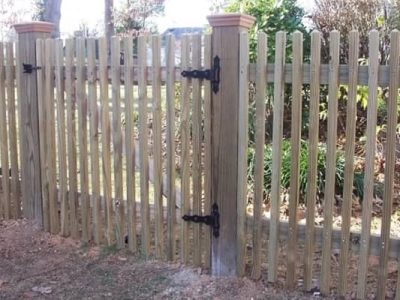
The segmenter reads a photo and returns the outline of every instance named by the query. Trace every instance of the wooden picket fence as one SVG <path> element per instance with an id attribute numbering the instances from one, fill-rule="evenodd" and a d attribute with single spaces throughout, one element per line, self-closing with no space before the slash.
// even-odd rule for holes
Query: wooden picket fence
<path id="1" fill-rule="evenodd" d="M 211 90 L 209 81 L 180 77 L 181 70 L 207 68 L 211 66 L 211 35 L 187 35 L 181 39 L 179 49 L 173 36 L 141 36 L 137 38 L 112 38 L 109 57 L 106 39 L 37 40 L 36 45 L 38 86 L 43 226 L 46 231 L 98 244 L 117 245 L 118 249 L 127 248 L 134 253 L 141 252 L 147 257 L 180 261 L 197 266 L 210 267 L 211 232 L 209 228 L 183 222 L 181 217 L 186 214 L 209 214 L 211 207 Z M 286 32 L 276 34 L 275 58 L 272 64 L 267 62 L 267 36 L 260 32 L 258 36 L 257 63 L 248 63 L 247 71 L 240 74 L 241 88 L 248 93 L 249 81 L 255 83 L 256 118 L 255 151 L 256 155 L 253 212 L 242 225 L 248 250 L 242 262 L 255 280 L 267 273 L 268 281 L 276 282 L 281 271 L 279 257 L 287 257 L 283 275 L 289 288 L 297 286 L 298 270 L 303 268 L 304 290 L 310 290 L 316 285 L 313 280 L 318 278 L 320 291 L 328 296 L 332 285 L 332 272 L 339 272 L 338 282 L 334 284 L 341 296 L 349 292 L 347 275 L 351 258 L 358 257 L 358 279 L 350 286 L 357 289 L 357 296 L 362 299 L 367 289 L 367 277 L 378 276 L 377 297 L 382 300 L 385 296 L 389 259 L 397 259 L 400 241 L 390 237 L 392 206 L 394 187 L 398 89 L 399 85 L 400 32 L 394 31 L 391 35 L 390 59 L 388 65 L 379 65 L 379 34 L 375 31 L 370 32 L 368 65 L 360 66 L 358 60 L 359 33 L 354 30 L 349 35 L 349 64 L 339 65 L 340 33 L 333 30 L 330 35 L 330 64 L 321 64 L 321 36 L 319 32 L 311 33 L 311 58 L 309 63 L 303 62 L 303 35 L 298 32 L 293 34 L 293 57 L 290 63 L 285 62 Z M 2 185 L 0 216 L 6 219 L 21 217 L 19 170 L 25 167 L 19 159 L 19 128 L 25 124 L 17 115 L 21 105 L 19 101 L 16 74 L 22 63 L 15 59 L 13 44 L 0 44 L 0 126 Z M 357 93 L 357 86 L 368 86 L 368 117 L 367 121 L 362 233 L 350 232 L 353 187 Z M 389 87 L 387 137 L 382 225 L 381 236 L 370 235 L 373 193 L 378 87 Z M 335 178 L 337 142 L 338 95 L 339 85 L 346 85 L 348 89 L 346 124 L 345 164 L 341 229 L 334 229 L 332 221 L 335 195 Z M 325 197 L 323 201 L 324 226 L 315 226 L 315 219 L 320 109 L 319 105 L 321 85 L 329 85 Z M 287 84 L 291 85 L 291 146 L 292 159 L 288 223 L 281 220 L 281 179 L 284 99 L 284 89 Z M 310 84 L 309 137 L 309 174 L 307 188 L 306 226 L 298 223 L 300 153 L 303 87 Z M 267 84 L 274 84 L 271 201 L 270 217 L 264 217 L 264 191 L 265 103 Z M 248 33 L 242 33 L 240 37 L 243 62 L 248 62 Z M 378 275 L 369 274 L 369 255 L 379 255 Z M 339 264 L 333 271 L 332 249 L 340 249 Z M 315 265 L 316 254 L 322 256 L 320 265 Z"/>

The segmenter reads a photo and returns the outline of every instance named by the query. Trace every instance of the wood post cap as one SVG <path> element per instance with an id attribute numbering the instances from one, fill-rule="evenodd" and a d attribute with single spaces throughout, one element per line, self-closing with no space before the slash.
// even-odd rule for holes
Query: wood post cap
<path id="1" fill-rule="evenodd" d="M 50 33 L 52 32 L 54 28 L 54 24 L 53 23 L 37 21 L 33 21 L 35 22 L 27 22 L 15 24 L 13 26 L 17 32 L 18 33 L 41 32 L 46 33 Z"/>
<path id="2" fill-rule="evenodd" d="M 213 27 L 238 26 L 243 27 L 249 29 L 254 23 L 256 19 L 255 17 L 246 14 L 236 13 L 224 13 L 226 14 L 221 14 L 211 15 L 207 17 L 209 24 Z"/>

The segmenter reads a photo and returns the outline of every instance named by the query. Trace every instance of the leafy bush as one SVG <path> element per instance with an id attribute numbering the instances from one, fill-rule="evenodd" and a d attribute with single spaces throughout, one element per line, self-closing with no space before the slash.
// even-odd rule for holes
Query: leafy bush
<path id="1" fill-rule="evenodd" d="M 307 141 L 301 141 L 300 160 L 300 202 L 304 202 L 307 189 L 309 158 L 309 145 Z M 291 145 L 290 140 L 284 138 L 282 148 L 281 188 L 285 190 L 289 190 L 290 184 L 291 160 Z M 327 147 L 325 143 L 320 143 L 318 147 L 317 172 L 317 196 L 321 199 L 324 193 L 326 165 L 326 159 Z M 264 191 L 267 195 L 271 189 L 272 167 L 272 144 L 265 145 L 264 156 Z M 336 190 L 341 194 L 344 184 L 345 155 L 343 151 L 338 150 L 336 155 Z M 254 148 L 249 148 L 248 155 L 248 178 L 251 186 L 254 182 L 255 152 Z M 364 177 L 362 172 L 356 171 L 354 177 L 354 194 L 362 199 L 363 193 L 363 179 Z"/>

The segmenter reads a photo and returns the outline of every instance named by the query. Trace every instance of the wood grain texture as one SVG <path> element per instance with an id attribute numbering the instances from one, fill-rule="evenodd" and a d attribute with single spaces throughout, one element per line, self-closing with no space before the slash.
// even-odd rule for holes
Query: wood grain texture
<path id="1" fill-rule="evenodd" d="M 63 236 L 69 236 L 69 226 L 67 192 L 67 175 L 66 138 L 65 105 L 64 92 L 65 90 L 63 68 L 64 64 L 63 41 L 58 39 L 55 42 L 55 75 L 56 97 L 57 135 L 58 172 L 59 184 L 60 217 L 60 234 Z"/>
<path id="2" fill-rule="evenodd" d="M 103 223 L 101 213 L 100 185 L 99 142 L 99 121 L 97 97 L 96 63 L 96 47 L 94 39 L 87 39 L 87 54 L 88 76 L 87 82 L 88 86 L 89 117 L 90 121 L 90 138 L 91 172 L 91 182 L 92 192 L 91 194 L 92 200 L 93 230 L 93 239 L 96 245 L 101 243 L 103 236 Z"/>
<path id="3" fill-rule="evenodd" d="M 68 163 L 68 191 L 69 213 L 70 233 L 72 238 L 76 239 L 79 237 L 78 224 L 78 209 L 79 205 L 78 202 L 77 169 L 77 156 L 76 123 L 76 104 L 75 83 L 75 79 L 72 74 L 72 71 L 74 63 L 74 39 L 66 39 L 65 44 L 65 85 L 66 89 L 67 129 L 67 141 Z"/>
<path id="4" fill-rule="evenodd" d="M 132 81 L 133 69 L 133 56 L 132 52 L 133 46 L 133 41 L 131 37 L 126 37 L 124 40 L 125 76 L 125 116 L 126 120 L 125 133 L 126 169 L 127 175 L 126 179 L 127 191 L 127 220 L 128 242 L 128 247 L 130 251 L 134 253 L 137 249 L 136 226 L 136 205 L 135 188 L 136 184 L 135 175 L 135 156 L 134 133 L 134 110 L 133 87 Z"/>
<path id="5" fill-rule="evenodd" d="M 378 272 L 378 287 L 377 299 L 385 299 L 386 295 L 386 283 L 388 267 L 388 257 L 390 237 L 390 230 L 392 210 L 392 205 L 394 194 L 394 187 L 396 156 L 396 136 L 398 115 L 397 114 L 397 102 L 400 76 L 399 75 L 400 49 L 400 33 L 397 29 L 391 32 L 390 39 L 390 55 L 389 66 L 390 70 L 389 97 L 387 103 L 387 129 L 386 140 L 387 138 L 385 161 L 385 180 L 384 185 L 383 208 L 381 234 L 381 249 Z"/>
<path id="6" fill-rule="evenodd" d="M 115 195 L 114 199 L 115 213 L 115 231 L 117 246 L 118 249 L 123 249 L 125 242 L 125 219 L 124 212 L 123 189 L 122 150 L 123 152 L 123 147 L 121 121 L 121 107 L 120 84 L 120 73 L 121 69 L 120 62 L 120 55 L 121 51 L 120 46 L 120 41 L 119 37 L 112 37 L 111 42 L 111 63 L 112 85 L 112 132 L 114 167 L 114 187 Z"/>
<path id="7" fill-rule="evenodd" d="M 274 79 L 274 107 L 273 130 L 272 153 L 272 168 L 271 191 L 271 216 L 268 251 L 268 262 L 269 266 L 268 273 L 268 281 L 275 282 L 277 278 L 277 270 L 279 239 L 279 218 L 280 196 L 280 179 L 282 160 L 281 155 L 282 143 L 284 97 L 284 82 L 283 78 L 284 74 L 285 50 L 286 44 L 286 33 L 281 31 L 276 34 L 275 66 Z"/>
<path id="8" fill-rule="evenodd" d="M 286 286 L 290 289 L 295 288 L 296 278 L 296 264 L 298 260 L 297 255 L 298 246 L 297 235 L 297 225 L 298 221 L 297 214 L 299 198 L 300 172 L 301 131 L 302 113 L 302 97 L 303 53 L 303 36 L 301 32 L 295 32 L 293 35 L 293 73 L 292 96 L 291 119 L 291 156 L 290 183 L 289 206 L 289 225 L 288 248 L 286 282 Z"/>
<path id="9" fill-rule="evenodd" d="M 19 174 L 19 164 L 18 159 L 19 151 L 18 147 L 17 124 L 17 110 L 15 94 L 15 87 L 16 89 L 15 81 L 16 77 L 14 65 L 14 43 L 5 43 L 6 57 L 5 73 L 6 77 L 8 120 L 9 146 L 10 152 L 11 186 L 12 214 L 13 218 L 18 219 L 21 215 L 20 183 Z"/>
<path id="10" fill-rule="evenodd" d="M 76 67 L 77 71 L 76 84 L 76 92 L 78 112 L 78 128 L 79 150 L 79 161 L 80 183 L 80 189 L 81 195 L 80 200 L 81 204 L 82 234 L 81 238 L 84 243 L 88 242 L 90 238 L 90 225 L 91 219 L 90 212 L 90 208 L 88 168 L 88 128 L 87 124 L 88 112 L 88 105 L 85 80 L 86 82 L 86 79 L 83 67 L 85 66 L 86 53 L 85 40 L 80 38 L 76 39 Z"/>
<path id="11" fill-rule="evenodd" d="M 12 210 L 10 189 L 9 164 L 9 148 L 7 118 L 6 88 L 6 80 L 4 64 L 4 44 L 0 42 L 0 150 L 1 160 L 2 180 L 1 184 L 2 188 L 3 212 L 4 218 L 7 220 L 12 218 Z"/>
<path id="12" fill-rule="evenodd" d="M 328 94 L 328 117 L 327 146 L 326 163 L 327 161 L 326 176 L 324 194 L 324 224 L 323 235 L 324 239 L 322 252 L 321 275 L 321 292 L 325 295 L 329 295 L 330 283 L 331 264 L 332 232 L 333 210 L 335 198 L 336 157 L 337 125 L 338 103 L 338 79 L 339 57 L 340 35 L 339 31 L 332 31 L 330 34 L 330 68 Z"/>
<path id="13" fill-rule="evenodd" d="M 147 55 L 146 56 L 147 36 L 140 36 L 138 39 L 138 44 L 139 82 L 138 86 L 139 96 L 139 137 L 140 159 L 140 201 L 141 203 L 140 210 L 142 233 L 142 249 L 143 253 L 147 258 L 150 254 L 150 239 L 151 241 L 150 229 L 149 193 L 148 152 L 148 113 L 147 104 L 148 106 L 146 73 Z"/>
<path id="14" fill-rule="evenodd" d="M 166 110 L 167 132 L 166 144 L 167 176 L 167 189 L 168 193 L 167 200 L 167 231 L 166 240 L 167 238 L 166 255 L 168 260 L 175 260 L 176 236 L 175 237 L 176 218 L 176 196 L 175 183 L 176 179 L 175 160 L 175 83 L 175 74 L 174 70 L 175 62 L 175 41 L 173 35 L 168 35 L 166 39 L 166 67 L 167 71 L 166 80 Z"/>
<path id="15" fill-rule="evenodd" d="M 212 161 L 211 180 L 211 196 L 214 202 L 218 204 L 220 216 L 220 234 L 218 238 L 212 237 L 212 252 L 211 273 L 215 276 L 235 276 L 239 273 L 238 264 L 242 272 L 243 260 L 243 231 L 245 227 L 242 222 L 245 211 L 237 206 L 245 201 L 245 196 L 238 197 L 239 169 L 243 167 L 243 161 L 239 162 L 239 110 L 241 114 L 240 124 L 243 124 L 247 115 L 246 108 L 247 103 L 238 104 L 240 98 L 244 103 L 245 97 L 244 77 L 247 73 L 247 65 L 245 69 L 239 69 L 239 60 L 240 34 L 247 30 L 241 27 L 229 26 L 231 27 L 214 27 L 212 38 L 212 57 L 219 56 L 221 69 L 221 80 L 218 94 L 213 93 L 211 103 L 211 157 Z M 245 141 L 246 123 L 240 134 L 241 141 Z M 244 72 L 241 84 L 239 91 L 239 71 Z M 240 182 L 242 193 L 244 181 L 241 177 Z M 240 233 L 236 230 L 240 226 Z M 245 65 L 243 59 L 241 66 Z M 240 213 L 240 220 L 237 219 Z"/>
<path id="16" fill-rule="evenodd" d="M 194 215 L 201 215 L 202 184 L 201 155 L 202 121 L 202 109 L 201 86 L 201 79 L 192 78 L 192 114 L 191 118 L 192 148 L 192 189 L 193 193 L 192 200 L 192 211 Z M 194 266 L 201 266 L 201 232 L 202 224 L 193 224 L 193 262 Z M 192 36 L 192 60 L 191 65 L 192 69 L 200 69 L 201 65 L 201 34 L 196 34 Z"/>
<path id="17" fill-rule="evenodd" d="M 212 200 L 211 195 L 211 92 L 211 83 L 208 81 L 204 81 L 203 85 L 204 85 L 204 145 L 204 214 L 208 214 L 211 210 L 211 204 Z M 208 226 L 204 228 L 204 258 L 205 256 L 204 267 L 211 269 L 211 230 Z M 204 37 L 204 69 L 211 69 L 212 59 L 212 48 L 211 50 L 212 39 L 211 34 L 206 34 Z"/>
<path id="18" fill-rule="evenodd" d="M 44 68 L 37 70 L 37 83 L 38 105 L 38 110 L 39 122 L 38 126 L 39 130 L 42 134 L 39 135 L 40 141 L 39 146 L 41 159 L 40 160 L 41 191 L 42 201 L 42 208 L 43 228 L 46 232 L 50 232 L 50 223 L 49 200 L 48 190 L 47 173 L 46 163 L 47 153 L 47 147 L 46 124 L 47 124 L 46 117 L 45 85 L 45 72 Z M 41 39 L 36 41 L 36 63 L 44 67 L 45 55 L 45 41 Z M 22 176 L 23 168 L 21 164 L 21 174 Z M 18 90 L 22 90 L 19 87 Z"/>
<path id="19" fill-rule="evenodd" d="M 155 214 L 155 253 L 157 258 L 163 258 L 164 250 L 164 229 L 162 184 L 163 176 L 162 171 L 163 167 L 162 162 L 162 114 L 161 81 L 161 41 L 159 36 L 152 36 L 152 96 L 153 134 L 153 148 L 154 170 L 154 192 Z"/>
<path id="20" fill-rule="evenodd" d="M 189 149 L 190 127 L 190 102 L 189 79 L 185 77 L 181 77 L 181 101 L 180 105 L 181 115 L 180 125 L 181 147 L 180 168 L 181 166 L 181 217 L 191 214 L 190 207 L 190 154 Z M 189 261 L 190 250 L 189 247 L 189 223 L 181 221 L 181 262 L 187 264 Z M 182 70 L 188 69 L 190 61 L 190 49 L 189 36 L 187 35 L 183 35 L 181 43 L 181 66 Z"/>
<path id="21" fill-rule="evenodd" d="M 304 289 L 308 291 L 312 288 L 313 268 L 313 262 L 315 247 L 315 211 L 317 188 L 317 175 L 318 153 L 319 125 L 320 74 L 321 46 L 321 34 L 315 30 L 311 35 L 311 73 L 310 96 L 309 125 L 309 152 L 307 186 L 306 203 L 307 207 L 306 216 L 306 224 L 305 257 L 304 280 Z"/>
<path id="22" fill-rule="evenodd" d="M 379 64 L 379 33 L 376 29 L 369 33 L 369 72 L 367 122 L 366 139 L 367 137 L 365 148 L 366 148 L 364 182 L 363 190 L 362 213 L 362 222 L 361 241 L 358 268 L 358 274 L 357 295 L 358 299 L 366 299 L 366 290 L 368 267 L 369 249 L 371 225 L 373 193 L 374 182 L 375 180 L 374 175 L 376 136 L 377 114 L 378 70 Z"/>
<path id="23" fill-rule="evenodd" d="M 256 131 L 255 135 L 256 151 L 254 178 L 254 198 L 253 202 L 254 220 L 253 230 L 252 271 L 251 275 L 253 279 L 259 279 L 261 275 L 261 261 L 262 255 L 261 251 L 262 245 L 261 218 L 263 211 L 264 172 L 264 158 L 265 136 L 265 115 L 266 107 L 265 103 L 266 91 L 266 74 L 267 52 L 267 37 L 265 33 L 258 33 L 257 52 L 257 70 L 256 93 Z"/>
<path id="24" fill-rule="evenodd" d="M 353 189 L 354 167 L 355 133 L 356 127 L 356 117 L 357 107 L 356 103 L 357 93 L 357 81 L 359 42 L 359 35 L 357 31 L 351 31 L 349 38 L 349 78 L 348 95 L 346 113 L 346 134 L 345 157 L 345 168 L 343 193 L 342 216 L 342 242 L 340 254 L 339 268 L 339 295 L 343 297 L 346 293 L 348 277 L 347 279 L 349 249 L 350 225 Z"/>
<path id="25" fill-rule="evenodd" d="M 101 142 L 102 148 L 102 174 L 103 192 L 105 199 L 106 206 L 105 211 L 106 234 L 107 244 L 112 245 L 114 241 L 113 220 L 112 194 L 111 175 L 111 137 L 110 120 L 109 107 L 110 103 L 109 98 L 108 69 L 108 55 L 107 40 L 104 38 L 99 38 L 99 60 L 100 94 L 102 111 L 101 124 L 102 138 Z"/>
<path id="26" fill-rule="evenodd" d="M 55 60 L 54 51 L 54 40 L 50 39 L 45 39 L 45 96 L 46 118 L 46 125 L 45 129 L 47 150 L 46 155 L 46 170 L 49 205 L 50 221 L 50 231 L 53 235 L 59 233 L 60 227 L 58 209 L 58 197 L 56 177 L 57 176 L 56 169 L 56 152 L 55 121 L 55 109 L 54 86 L 55 85 L 54 78 L 54 64 Z"/>

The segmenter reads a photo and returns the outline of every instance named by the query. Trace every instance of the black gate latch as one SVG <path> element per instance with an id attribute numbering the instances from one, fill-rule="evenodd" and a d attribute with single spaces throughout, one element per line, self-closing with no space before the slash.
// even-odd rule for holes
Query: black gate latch
<path id="1" fill-rule="evenodd" d="M 182 77 L 201 79 L 209 80 L 211 81 L 212 89 L 215 94 L 218 93 L 219 89 L 220 75 L 220 59 L 218 56 L 214 56 L 213 64 L 212 69 L 200 70 L 185 70 L 181 72 Z"/>
<path id="2" fill-rule="evenodd" d="M 23 71 L 24 69 L 23 73 L 27 73 L 30 74 L 33 72 L 31 71 L 37 70 L 42 68 L 38 66 L 34 66 L 31 64 L 27 64 L 23 63 Z"/>
<path id="3" fill-rule="evenodd" d="M 186 221 L 191 221 L 197 223 L 203 223 L 212 227 L 214 237 L 217 238 L 219 237 L 219 230 L 220 226 L 219 221 L 219 213 L 218 206 L 215 202 L 212 207 L 212 210 L 211 215 L 202 216 L 196 215 L 191 216 L 189 215 L 185 215 L 181 218 Z"/>

